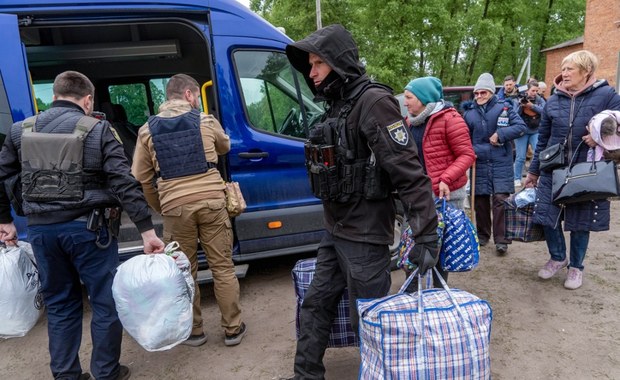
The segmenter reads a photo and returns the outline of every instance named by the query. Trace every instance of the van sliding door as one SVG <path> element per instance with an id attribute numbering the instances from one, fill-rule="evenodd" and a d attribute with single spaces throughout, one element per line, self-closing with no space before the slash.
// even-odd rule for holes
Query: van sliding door
<path id="1" fill-rule="evenodd" d="M 34 105 L 25 55 L 25 51 L 20 39 L 16 15 L 0 14 L 0 48 L 2 52 L 0 57 L 0 146 L 1 146 L 13 123 L 21 120 L 34 114 Z M 26 241 L 27 235 L 26 218 L 14 216 L 14 220 L 18 233 L 18 240 Z"/>
<path id="2" fill-rule="evenodd" d="M 29 77 L 27 64 L 24 47 L 21 43 L 16 15 L 0 14 L 0 34 L 2 37 L 0 40 L 0 48 L 3 53 L 0 56 L 0 71 L 3 90 L 10 112 L 9 114 L 5 109 L 0 109 L 0 130 L 4 135 L 12 123 L 33 115 L 35 110 Z"/>

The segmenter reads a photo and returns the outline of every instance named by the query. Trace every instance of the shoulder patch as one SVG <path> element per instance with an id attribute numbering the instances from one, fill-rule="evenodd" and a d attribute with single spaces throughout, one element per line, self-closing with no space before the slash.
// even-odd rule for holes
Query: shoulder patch
<path id="1" fill-rule="evenodd" d="M 400 120 L 386 127 L 391 138 L 394 141 L 398 144 L 404 146 L 408 144 L 409 140 L 409 135 L 404 124 L 402 120 Z"/>
<path id="2" fill-rule="evenodd" d="M 123 145 L 123 143 L 118 133 L 115 129 L 115 128 L 110 125 L 110 130 L 117 141 L 122 145 Z"/>

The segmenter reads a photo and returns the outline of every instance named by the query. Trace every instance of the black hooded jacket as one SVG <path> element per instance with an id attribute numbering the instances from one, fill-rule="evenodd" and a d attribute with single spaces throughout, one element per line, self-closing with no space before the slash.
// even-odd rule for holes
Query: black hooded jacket
<path id="1" fill-rule="evenodd" d="M 365 69 L 359 60 L 357 47 L 350 33 L 340 25 L 331 25 L 317 31 L 300 41 L 287 46 L 286 53 L 292 65 L 301 72 L 318 99 L 326 100 L 328 105 L 325 117 L 336 117 L 349 98 L 359 96 L 346 120 L 346 127 L 355 137 L 355 150 L 359 158 L 369 157 L 373 151 L 378 164 L 388 175 L 391 187 L 397 190 L 415 237 L 419 243 L 436 242 L 437 220 L 430 181 L 423 171 L 411 133 L 404 123 L 398 103 L 386 86 L 371 85 L 371 81 L 365 74 Z M 362 194 L 354 194 L 347 202 L 323 201 L 326 227 L 334 236 L 353 241 L 377 244 L 392 244 L 395 215 L 395 203 L 392 195 L 380 200 L 366 200 Z M 310 76 L 309 52 L 319 55 L 339 77 L 317 91 Z"/>

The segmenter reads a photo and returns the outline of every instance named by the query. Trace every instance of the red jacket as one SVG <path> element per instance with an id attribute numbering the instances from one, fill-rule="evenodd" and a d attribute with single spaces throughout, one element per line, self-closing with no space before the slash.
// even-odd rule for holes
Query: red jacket
<path id="1" fill-rule="evenodd" d="M 472 145 L 468 127 L 461 115 L 453 108 L 446 108 L 430 116 L 427 122 L 422 145 L 427 173 L 431 180 L 434 193 L 438 196 L 439 192 L 439 183 L 444 181 L 452 192 L 464 186 L 467 182 L 467 171 L 474 163 L 476 157 Z"/>

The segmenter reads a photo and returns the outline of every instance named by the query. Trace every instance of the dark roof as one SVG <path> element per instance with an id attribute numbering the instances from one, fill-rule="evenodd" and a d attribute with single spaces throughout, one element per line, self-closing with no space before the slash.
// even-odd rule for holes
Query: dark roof
<path id="1" fill-rule="evenodd" d="M 584 36 L 581 36 L 576 38 L 559 44 L 545 49 L 540 50 L 540 52 L 544 52 L 563 48 L 580 44 L 583 44 L 584 40 Z"/>

